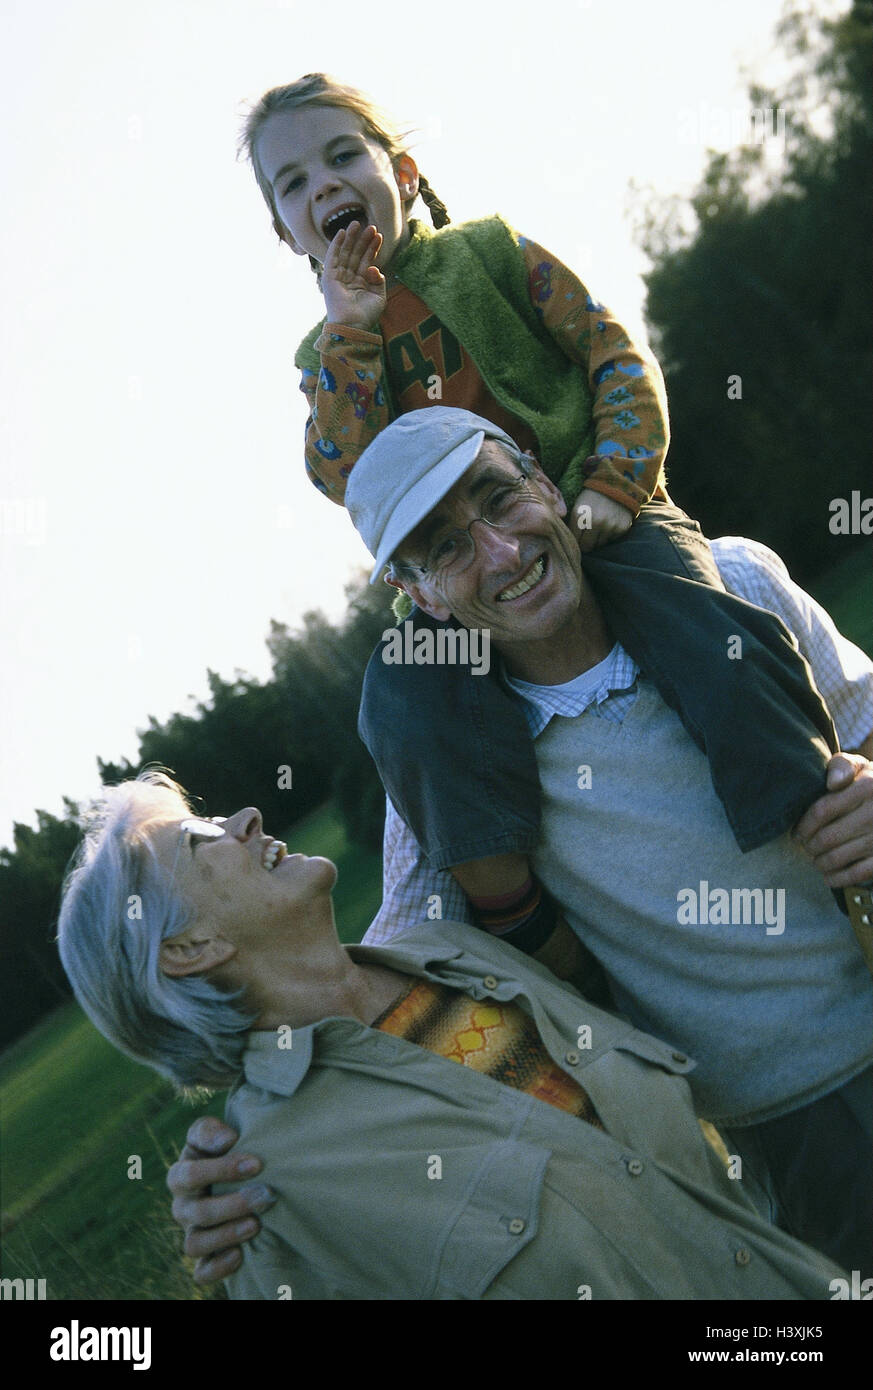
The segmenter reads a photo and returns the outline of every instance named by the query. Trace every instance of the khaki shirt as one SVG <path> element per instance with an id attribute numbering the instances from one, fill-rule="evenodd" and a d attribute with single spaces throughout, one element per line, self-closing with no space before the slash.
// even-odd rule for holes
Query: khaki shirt
<path id="1" fill-rule="evenodd" d="M 704 1139 L 692 1107 L 686 1075 L 695 1064 L 687 1056 L 591 1004 L 535 961 L 463 924 L 440 922 L 421 926 L 388 947 L 348 947 L 354 961 L 375 963 L 461 989 L 476 999 L 515 1000 L 532 1015 L 551 1058 L 588 1091 L 607 1132 L 458 1063 L 345 1017 L 331 1017 L 287 1034 L 254 1032 L 244 1059 L 245 1078 L 228 1096 L 227 1121 L 240 1132 L 239 1147 L 264 1159 L 263 1177 L 280 1199 L 262 1218 L 262 1233 L 244 1246 L 244 1264 L 226 1283 L 236 1299 L 826 1299 L 839 1267 L 765 1223 Z"/>

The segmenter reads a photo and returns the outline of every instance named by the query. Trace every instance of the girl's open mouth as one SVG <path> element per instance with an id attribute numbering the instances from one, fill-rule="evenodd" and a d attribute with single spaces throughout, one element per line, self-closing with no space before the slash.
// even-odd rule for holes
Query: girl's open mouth
<path id="1" fill-rule="evenodd" d="M 327 217 L 322 224 L 322 231 L 327 240 L 331 241 L 341 229 L 347 228 L 354 220 L 364 226 L 368 225 L 366 210 L 361 204 L 345 204 Z"/>

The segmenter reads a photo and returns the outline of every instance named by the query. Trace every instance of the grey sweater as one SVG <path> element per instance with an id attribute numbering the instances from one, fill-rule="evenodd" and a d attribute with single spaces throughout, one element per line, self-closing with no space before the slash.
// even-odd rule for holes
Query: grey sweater
<path id="1" fill-rule="evenodd" d="M 544 795 L 544 821 L 533 868 L 566 910 L 566 919 L 610 974 L 617 1006 L 640 1028 L 668 1040 L 694 1057 L 698 1065 L 689 1079 L 702 1115 L 727 1125 L 755 1123 L 806 1105 L 855 1076 L 871 1062 L 871 981 L 848 920 L 837 909 L 830 890 L 787 835 L 746 855 L 739 852 L 712 787 L 706 760 L 652 686 L 641 679 L 639 695 L 622 724 L 611 723 L 590 710 L 574 718 L 555 717 L 535 742 Z"/>

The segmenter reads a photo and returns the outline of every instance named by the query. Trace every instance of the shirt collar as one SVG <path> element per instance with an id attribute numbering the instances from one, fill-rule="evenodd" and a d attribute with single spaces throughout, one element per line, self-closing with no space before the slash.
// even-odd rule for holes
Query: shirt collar
<path id="1" fill-rule="evenodd" d="M 640 676 L 638 666 L 620 644 L 616 643 L 607 657 L 595 666 L 569 682 L 558 685 L 540 685 L 510 677 L 501 664 L 501 678 L 509 690 L 519 698 L 533 738 L 542 732 L 554 716 L 576 717 L 593 705 L 600 705 L 613 694 L 628 691 Z"/>

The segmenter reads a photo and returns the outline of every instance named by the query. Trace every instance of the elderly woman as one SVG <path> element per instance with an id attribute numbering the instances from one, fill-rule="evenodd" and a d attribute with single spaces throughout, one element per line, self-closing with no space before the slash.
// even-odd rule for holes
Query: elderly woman
<path id="1" fill-rule="evenodd" d="M 765 1223 L 702 1137 L 684 1077 L 693 1061 L 601 1009 L 512 948 L 460 923 L 432 922 L 384 947 L 343 946 L 337 937 L 330 894 L 337 874 L 331 861 L 294 854 L 264 832 L 258 811 L 249 807 L 222 821 L 198 820 L 175 784 L 160 773 L 107 790 L 66 886 L 59 927 L 61 957 L 78 999 L 99 1029 L 119 1047 L 185 1086 L 232 1087 L 226 1114 L 247 1147 L 262 1156 L 277 1199 L 228 1284 L 232 1298 L 376 1299 L 826 1299 L 840 1268 Z"/>

